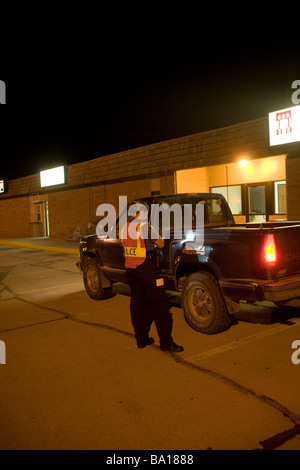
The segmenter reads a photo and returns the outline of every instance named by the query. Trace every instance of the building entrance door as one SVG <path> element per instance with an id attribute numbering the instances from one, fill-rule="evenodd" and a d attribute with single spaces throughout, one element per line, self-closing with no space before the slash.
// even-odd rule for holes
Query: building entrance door
<path id="1" fill-rule="evenodd" d="M 254 185 L 248 186 L 248 214 L 249 222 L 264 222 L 267 220 L 266 203 L 266 187 L 263 183 L 259 185 Z"/>
<path id="2" fill-rule="evenodd" d="M 48 202 L 46 201 L 43 203 L 44 207 L 44 232 L 46 237 L 48 237 L 50 236 L 49 223 L 49 219 Z"/>

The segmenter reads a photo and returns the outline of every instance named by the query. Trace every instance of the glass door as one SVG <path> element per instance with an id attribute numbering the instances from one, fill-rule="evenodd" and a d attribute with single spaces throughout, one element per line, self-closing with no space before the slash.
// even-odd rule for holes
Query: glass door
<path id="1" fill-rule="evenodd" d="M 49 223 L 49 216 L 48 203 L 46 200 L 44 203 L 44 232 L 46 237 L 48 237 L 50 236 Z"/>
<path id="2" fill-rule="evenodd" d="M 265 185 L 257 185 L 253 186 L 248 186 L 248 201 L 249 217 L 249 221 L 258 223 L 260 222 L 264 222 L 267 220 L 266 207 L 266 189 Z"/>

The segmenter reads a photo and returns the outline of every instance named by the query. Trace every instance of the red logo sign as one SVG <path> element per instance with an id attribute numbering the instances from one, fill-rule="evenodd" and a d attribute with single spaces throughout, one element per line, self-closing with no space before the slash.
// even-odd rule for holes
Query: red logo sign
<path id="1" fill-rule="evenodd" d="M 276 116 L 276 130 L 277 136 L 285 134 L 292 133 L 292 111 L 290 110 L 285 110 L 287 111 L 277 113 Z"/>

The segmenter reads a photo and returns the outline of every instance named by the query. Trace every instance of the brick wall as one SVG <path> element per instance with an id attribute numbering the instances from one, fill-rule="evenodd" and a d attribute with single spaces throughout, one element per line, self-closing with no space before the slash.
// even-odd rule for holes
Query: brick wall
<path id="1" fill-rule="evenodd" d="M 81 188 L 72 190 L 55 192 L 48 195 L 50 236 L 56 238 L 65 238 L 65 234 L 72 234 L 76 227 L 80 226 L 83 232 L 89 222 L 88 217 L 88 188 Z"/>
<path id="2" fill-rule="evenodd" d="M 287 211 L 289 220 L 300 220 L 300 153 L 298 158 L 293 155 L 288 156 L 286 163 L 287 202 Z"/>
<path id="3" fill-rule="evenodd" d="M 117 216 L 119 212 L 119 196 L 127 196 L 128 203 L 137 198 L 150 196 L 153 185 L 151 178 L 145 178 L 132 181 L 122 181 L 118 183 L 109 183 L 64 191 L 53 192 L 48 194 L 49 214 L 50 237 L 57 238 L 65 238 L 66 234 L 71 234 L 77 226 L 80 226 L 82 233 L 88 234 L 87 224 L 92 222 L 93 226 L 92 232 L 95 232 L 97 223 L 101 218 L 96 216 L 97 207 L 106 202 L 112 204 L 115 208 Z M 163 177 L 160 184 L 163 193 L 167 185 L 169 192 L 174 193 L 174 177 Z M 160 183 L 155 180 L 155 188 Z"/>
<path id="4" fill-rule="evenodd" d="M 27 237 L 31 236 L 30 225 L 30 214 L 29 197 L 19 197 L 21 198 L 9 199 L 0 202 L 0 236 L 8 238 L 21 237 Z"/>
<path id="5" fill-rule="evenodd" d="M 261 158 L 274 155 L 274 151 L 268 147 L 268 124 L 267 117 L 219 129 L 205 132 L 158 143 L 143 147 L 122 152 L 69 166 L 67 171 L 68 175 L 66 184 L 50 191 L 60 191 L 61 189 L 72 188 L 85 185 L 96 185 L 102 183 L 112 183 L 117 181 L 148 177 L 165 179 L 165 175 L 171 175 L 177 170 L 236 162 L 243 155 L 250 159 Z M 27 177 L 9 181 L 9 189 L 7 194 L 0 196 L 0 202 L 7 197 L 12 197 L 17 195 L 44 194 L 49 192 L 48 188 L 41 189 L 38 174 Z"/>
<path id="6" fill-rule="evenodd" d="M 89 222 L 97 223 L 96 208 L 104 202 L 111 203 L 118 209 L 118 195 L 126 195 L 129 203 L 133 199 L 150 195 L 152 191 L 159 191 L 163 194 L 175 192 L 174 172 L 179 170 L 233 163 L 242 158 L 255 159 L 289 153 L 288 146 L 284 149 L 269 148 L 268 137 L 268 119 L 266 117 L 236 125 L 192 135 L 139 148 L 69 166 L 67 170 L 68 176 L 66 185 L 50 188 L 40 188 L 39 174 L 8 181 L 8 192 L 0 195 L 0 236 L 32 236 L 32 228 L 29 223 L 30 219 L 30 204 L 27 196 L 38 195 L 42 197 L 48 197 L 49 209 L 50 236 L 64 238 L 66 233 L 72 233 L 78 224 L 84 233 Z M 287 159 L 287 191 L 288 215 L 290 219 L 300 219 L 299 201 L 300 156 L 298 151 L 299 158 Z"/>

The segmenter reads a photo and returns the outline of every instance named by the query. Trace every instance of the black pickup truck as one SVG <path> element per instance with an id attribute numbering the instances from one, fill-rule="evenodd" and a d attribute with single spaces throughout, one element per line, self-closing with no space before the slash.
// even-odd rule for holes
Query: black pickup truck
<path id="1" fill-rule="evenodd" d="M 201 193 L 197 194 L 180 194 L 148 197 L 140 200 L 149 208 L 148 220 L 151 225 L 152 209 L 168 205 L 179 204 L 183 214 L 185 205 L 192 207 L 192 214 L 195 214 L 197 205 L 201 204 L 204 210 L 204 235 L 203 246 L 193 248 L 185 233 L 179 238 L 171 216 L 164 247 L 158 254 L 158 269 L 165 282 L 166 290 L 181 291 L 181 303 L 186 321 L 193 328 L 202 333 L 213 334 L 228 328 L 234 315 L 239 311 L 241 301 L 255 302 L 270 301 L 280 306 L 285 305 L 300 306 L 300 222 L 273 222 L 236 224 L 226 201 L 221 194 Z M 119 241 L 120 221 L 124 222 L 124 214 L 119 214 L 112 227 L 108 227 L 104 236 L 93 235 L 83 238 L 80 243 L 80 255 L 79 266 L 82 270 L 86 290 L 90 297 L 98 301 L 108 297 L 114 282 L 126 283 L 123 247 Z M 197 228 L 193 219 L 194 237 Z M 159 230 L 164 236 L 164 226 Z"/>

